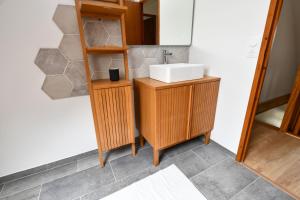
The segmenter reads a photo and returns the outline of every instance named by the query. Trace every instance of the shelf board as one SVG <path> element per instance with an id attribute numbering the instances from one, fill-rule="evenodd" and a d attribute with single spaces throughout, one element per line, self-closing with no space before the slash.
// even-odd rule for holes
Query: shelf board
<path id="1" fill-rule="evenodd" d="M 103 14 L 116 15 L 118 16 L 125 13 L 127 11 L 127 7 L 125 6 L 120 6 L 119 4 L 107 2 L 92 0 L 82 0 L 81 3 L 81 8 L 80 10 L 82 14 L 87 13 L 92 14 L 90 13 L 99 14 Z"/>
<path id="2" fill-rule="evenodd" d="M 95 47 L 87 48 L 87 53 L 96 54 L 98 53 L 103 54 L 112 54 L 125 53 L 123 52 L 128 50 L 128 48 L 127 47 L 123 47 L 109 46 L 105 46 L 103 47 Z"/>
<path id="3" fill-rule="evenodd" d="M 111 81 L 108 79 L 103 79 L 99 80 L 96 80 L 92 81 L 92 88 L 95 89 L 101 89 L 108 88 L 121 87 L 128 86 L 132 85 L 132 82 L 128 80 Z"/>

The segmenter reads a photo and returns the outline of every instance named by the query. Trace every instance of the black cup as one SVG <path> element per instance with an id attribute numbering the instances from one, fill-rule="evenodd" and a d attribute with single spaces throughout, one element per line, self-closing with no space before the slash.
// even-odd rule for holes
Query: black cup
<path id="1" fill-rule="evenodd" d="M 119 69 L 117 68 L 111 68 L 110 70 L 109 68 L 109 72 L 110 80 L 113 81 L 119 81 Z"/>

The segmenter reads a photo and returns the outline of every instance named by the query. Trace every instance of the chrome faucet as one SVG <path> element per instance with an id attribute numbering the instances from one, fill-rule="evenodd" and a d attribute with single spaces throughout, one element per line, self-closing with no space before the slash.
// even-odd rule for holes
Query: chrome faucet
<path id="1" fill-rule="evenodd" d="M 169 56 L 174 55 L 172 53 L 167 50 L 163 50 L 163 64 L 168 64 L 168 61 L 167 56 Z"/>

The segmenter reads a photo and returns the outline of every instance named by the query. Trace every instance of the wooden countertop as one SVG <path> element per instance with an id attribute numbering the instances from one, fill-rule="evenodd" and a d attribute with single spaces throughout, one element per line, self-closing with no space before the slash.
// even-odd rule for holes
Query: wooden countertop
<path id="1" fill-rule="evenodd" d="M 216 77 L 207 76 L 200 79 L 197 79 L 185 81 L 171 83 L 167 83 L 156 80 L 148 77 L 144 78 L 140 78 L 134 79 L 134 82 L 140 84 L 156 89 L 161 89 L 175 87 L 183 86 L 192 84 L 196 84 L 208 82 L 220 81 L 220 78 Z"/>

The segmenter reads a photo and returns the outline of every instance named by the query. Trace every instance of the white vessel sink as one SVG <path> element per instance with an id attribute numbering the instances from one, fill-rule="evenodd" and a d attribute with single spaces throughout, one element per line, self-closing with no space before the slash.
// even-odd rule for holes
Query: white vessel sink
<path id="1" fill-rule="evenodd" d="M 150 78 L 158 80 L 163 82 L 168 83 L 183 81 L 189 80 L 198 79 L 203 77 L 204 68 L 204 64 L 192 64 L 182 63 L 179 63 L 175 64 L 166 64 L 154 65 L 150 65 Z"/>

